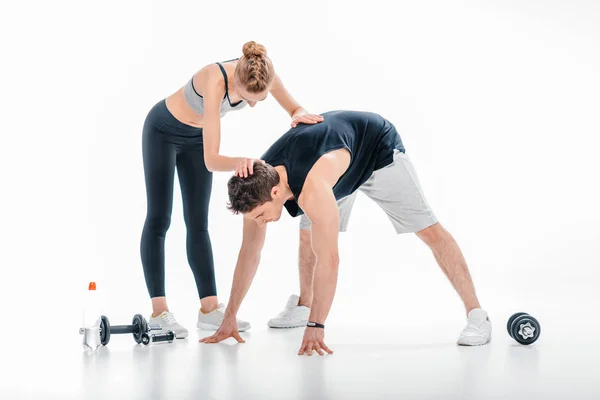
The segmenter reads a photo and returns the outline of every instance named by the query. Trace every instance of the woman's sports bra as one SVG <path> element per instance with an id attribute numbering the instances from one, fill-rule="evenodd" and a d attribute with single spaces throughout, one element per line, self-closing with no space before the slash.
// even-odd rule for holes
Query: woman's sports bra
<path id="1" fill-rule="evenodd" d="M 194 111 L 200 114 L 204 114 L 204 98 L 196 92 L 193 83 L 193 76 L 184 87 L 184 96 L 187 103 Z M 225 70 L 221 63 L 217 62 L 216 64 L 218 65 L 223 75 L 225 84 L 225 95 L 222 101 L 220 111 L 220 116 L 222 117 L 230 111 L 240 110 L 246 106 L 248 102 L 242 101 L 232 104 L 229 97 L 228 88 L 228 78 Z"/>

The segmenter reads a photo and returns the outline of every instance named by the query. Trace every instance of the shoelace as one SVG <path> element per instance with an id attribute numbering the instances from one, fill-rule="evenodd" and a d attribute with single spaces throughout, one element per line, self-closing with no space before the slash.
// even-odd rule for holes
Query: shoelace
<path id="1" fill-rule="evenodd" d="M 290 305 L 286 305 L 286 306 L 283 311 L 281 311 L 278 315 L 278 317 L 283 318 L 291 318 L 291 313 L 296 306 Z"/>
<path id="2" fill-rule="evenodd" d="M 479 333 L 484 324 L 488 321 L 484 320 L 483 321 L 473 322 L 470 321 L 465 329 L 465 331 L 471 331 L 469 332 Z"/>
<path id="3" fill-rule="evenodd" d="M 167 313 L 162 316 L 163 320 L 164 320 L 169 324 L 176 324 L 177 322 L 174 317 L 174 314 L 172 313 Z"/>

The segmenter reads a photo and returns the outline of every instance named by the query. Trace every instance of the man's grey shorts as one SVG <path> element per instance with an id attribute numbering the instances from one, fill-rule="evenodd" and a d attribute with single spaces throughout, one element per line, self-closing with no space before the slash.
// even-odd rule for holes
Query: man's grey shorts
<path id="1" fill-rule="evenodd" d="M 396 150 L 391 164 L 374 172 L 368 180 L 356 191 L 348 196 L 337 201 L 340 214 L 340 232 L 346 231 L 354 201 L 359 190 L 377 203 L 384 211 L 391 221 L 397 233 L 414 233 L 433 225 L 438 222 L 427 202 L 424 195 L 414 168 L 409 158 L 406 154 Z M 300 229 L 310 230 L 311 223 L 306 215 L 301 215 Z"/>

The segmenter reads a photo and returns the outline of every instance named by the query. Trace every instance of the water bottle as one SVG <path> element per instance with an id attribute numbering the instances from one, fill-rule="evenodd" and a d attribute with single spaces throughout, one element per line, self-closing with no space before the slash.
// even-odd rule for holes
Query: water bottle
<path id="1" fill-rule="evenodd" d="M 81 331 L 83 335 L 83 346 L 84 350 L 89 350 L 94 351 L 101 345 L 100 340 L 100 311 L 98 294 L 96 290 L 96 282 L 90 282 L 86 294 L 84 301 L 83 318 L 83 327 Z"/>

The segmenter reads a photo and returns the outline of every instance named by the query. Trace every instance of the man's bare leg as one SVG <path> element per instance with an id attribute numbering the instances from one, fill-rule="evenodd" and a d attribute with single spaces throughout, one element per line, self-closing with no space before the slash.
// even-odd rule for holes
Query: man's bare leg
<path id="1" fill-rule="evenodd" d="M 417 236 L 425 242 L 431 249 L 437 262 L 450 281 L 462 300 L 464 304 L 467 314 L 472 310 L 476 308 L 481 308 L 475 290 L 466 262 L 458 245 L 450 233 L 442 227 L 440 223 L 435 224 L 418 232 Z"/>
<path id="2" fill-rule="evenodd" d="M 441 224 L 437 223 L 417 233 L 418 237 L 422 239 L 431 249 L 437 262 L 448 278 L 463 302 L 467 315 L 467 324 L 460 334 L 456 344 L 468 346 L 486 345 L 491 339 L 492 328 L 486 311 L 481 309 L 467 265 L 459 246 L 449 232 L 444 229 Z"/>
<path id="3" fill-rule="evenodd" d="M 309 230 L 299 229 L 299 265 L 300 297 L 299 304 L 310 308 L 312 303 L 313 295 L 313 281 L 316 262 L 316 256 L 312 248 L 311 239 L 311 231 Z"/>

